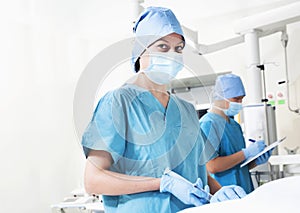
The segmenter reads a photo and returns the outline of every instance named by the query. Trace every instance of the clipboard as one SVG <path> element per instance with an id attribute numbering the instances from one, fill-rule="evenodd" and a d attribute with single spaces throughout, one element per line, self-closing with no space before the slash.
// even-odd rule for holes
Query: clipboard
<path id="1" fill-rule="evenodd" d="M 240 167 L 243 167 L 249 163 L 265 153 L 273 148 L 277 146 L 283 141 L 287 138 L 285 137 L 281 138 L 281 139 L 274 142 L 268 146 L 264 148 L 265 149 L 261 151 L 261 152 L 254 156 L 250 158 L 242 164 L 241 165 Z"/>

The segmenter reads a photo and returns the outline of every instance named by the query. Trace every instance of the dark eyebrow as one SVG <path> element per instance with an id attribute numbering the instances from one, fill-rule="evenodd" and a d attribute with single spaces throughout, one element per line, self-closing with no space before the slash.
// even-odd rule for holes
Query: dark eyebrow
<path id="1" fill-rule="evenodd" d="M 161 38 L 156 41 L 163 41 L 167 43 L 170 43 L 168 41 L 162 38 Z M 183 40 L 178 43 L 177 44 L 177 45 L 183 43 L 184 45 L 184 41 Z"/>

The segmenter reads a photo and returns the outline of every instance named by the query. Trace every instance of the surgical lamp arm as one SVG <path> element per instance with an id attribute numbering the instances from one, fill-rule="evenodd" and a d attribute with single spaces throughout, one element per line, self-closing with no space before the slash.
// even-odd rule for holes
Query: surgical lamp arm
<path id="1" fill-rule="evenodd" d="M 226 40 L 211 44 L 207 45 L 198 43 L 198 32 L 196 31 L 194 31 L 183 25 L 182 24 L 182 28 L 186 37 L 191 41 L 193 42 L 194 47 L 196 50 L 198 54 L 202 55 L 211 53 L 216 52 L 223 49 L 239 44 L 244 42 L 244 35 L 232 38 Z"/>

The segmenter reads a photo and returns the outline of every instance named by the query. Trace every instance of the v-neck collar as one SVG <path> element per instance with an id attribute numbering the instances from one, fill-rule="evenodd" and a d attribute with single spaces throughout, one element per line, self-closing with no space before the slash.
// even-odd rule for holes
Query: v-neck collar
<path id="1" fill-rule="evenodd" d="M 137 97 L 146 105 L 152 107 L 153 107 L 153 104 L 150 104 L 149 101 L 149 97 L 155 101 L 156 102 L 155 106 L 163 113 L 166 115 L 166 113 L 169 107 L 171 100 L 172 102 L 173 97 L 170 93 L 169 95 L 169 99 L 167 104 L 165 108 L 160 101 L 148 90 L 144 88 L 138 86 L 134 84 L 128 84 L 126 85 L 130 88 L 132 88 L 141 92 Z"/>

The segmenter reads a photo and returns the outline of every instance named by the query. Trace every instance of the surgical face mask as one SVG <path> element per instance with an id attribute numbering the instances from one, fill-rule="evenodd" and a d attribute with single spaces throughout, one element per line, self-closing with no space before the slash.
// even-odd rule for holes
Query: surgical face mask
<path id="1" fill-rule="evenodd" d="M 150 80 L 157 84 L 161 85 L 170 83 L 171 80 L 175 78 L 179 71 L 181 71 L 183 67 L 183 59 L 182 54 L 174 52 L 165 52 L 167 53 L 159 52 L 154 52 L 156 53 L 151 53 L 149 54 L 150 60 L 149 66 L 144 70 L 144 72 Z"/>
<path id="2" fill-rule="evenodd" d="M 226 99 L 225 99 L 228 103 L 229 101 L 229 105 L 228 109 L 224 109 L 216 106 L 212 106 L 223 111 L 226 116 L 228 116 L 228 117 L 237 115 L 242 109 L 243 108 L 242 103 L 232 102 Z"/>
<path id="3" fill-rule="evenodd" d="M 238 114 L 242 109 L 242 107 L 243 107 L 241 103 L 233 102 L 229 102 L 229 108 L 227 109 L 223 109 L 224 114 L 228 116 L 234 116 Z"/>

